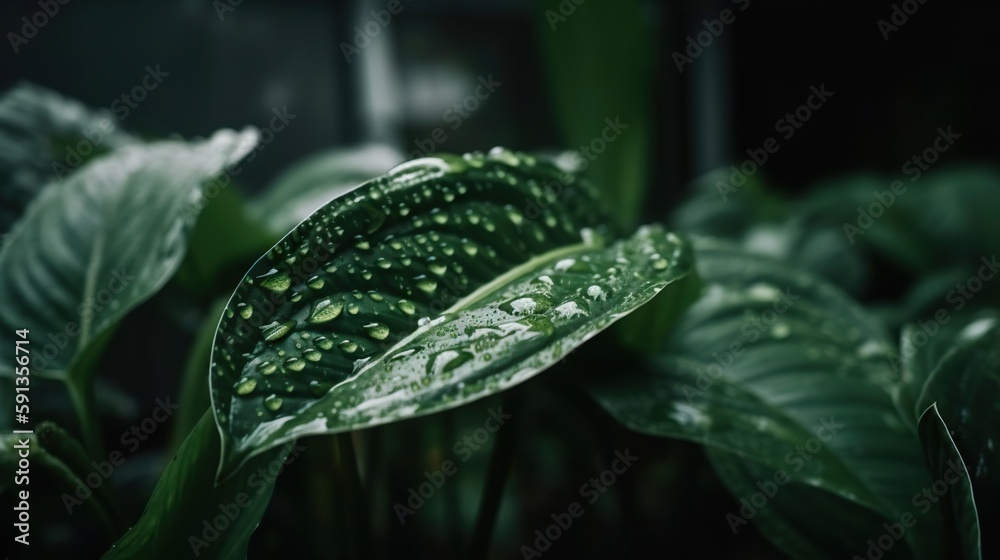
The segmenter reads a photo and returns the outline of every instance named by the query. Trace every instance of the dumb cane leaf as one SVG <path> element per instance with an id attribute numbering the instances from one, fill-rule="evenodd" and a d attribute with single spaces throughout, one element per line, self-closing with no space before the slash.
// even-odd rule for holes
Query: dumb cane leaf
<path id="1" fill-rule="evenodd" d="M 995 313 L 983 312 L 977 315 L 953 336 L 953 347 L 938 362 L 929 375 L 915 403 L 915 410 L 925 410 L 920 418 L 919 433 L 935 479 L 946 483 L 948 491 L 943 498 L 947 505 L 945 510 L 966 558 L 974 558 L 982 546 L 982 557 L 995 557 L 1000 544 L 989 530 L 983 532 L 981 546 L 977 527 L 995 527 L 1000 519 L 1000 510 L 994 498 L 1000 493 L 1000 477 L 997 473 L 1000 456 L 996 449 L 1000 433 L 1000 328 Z M 951 474 L 965 470 L 958 480 Z M 919 353 L 923 353 L 932 346 L 928 343 Z M 943 331 L 937 336 L 949 336 L 949 331 Z M 952 459 L 952 464 L 947 464 L 946 459 Z"/>
<path id="2" fill-rule="evenodd" d="M 73 367 L 85 350 L 129 311 L 156 292 L 176 270 L 186 250 L 186 236 L 194 222 L 203 183 L 246 154 L 256 141 L 256 133 L 222 130 L 208 140 L 189 143 L 174 141 L 124 147 L 91 163 L 62 182 L 52 184 L 37 197 L 5 241 L 0 257 L 0 337 L 12 337 L 15 329 L 27 329 L 38 345 L 32 359 L 32 374 L 61 379 L 73 378 Z M 9 375 L 12 362 L 6 362 L 0 372 Z"/>
<path id="3" fill-rule="evenodd" d="M 525 380 L 566 356 L 571 350 L 646 301 L 690 269 L 690 253 L 685 242 L 657 227 L 643 228 L 627 240 L 607 240 L 599 205 L 580 179 L 536 158 L 496 148 L 487 155 L 443 156 L 413 160 L 327 204 L 292 231 L 253 266 L 236 291 L 222 319 L 215 344 L 210 379 L 214 411 L 224 444 L 219 476 L 223 478 L 254 454 L 306 435 L 347 431 L 447 409 L 503 390 Z"/>
<path id="4" fill-rule="evenodd" d="M 930 482 L 916 437 L 898 417 L 890 394 L 897 376 L 887 356 L 892 347 L 881 327 L 832 285 L 787 265 L 716 242 L 699 240 L 696 244 L 697 271 L 707 289 L 680 319 L 654 363 L 633 375 L 593 380 L 590 390 L 601 405 L 626 426 L 642 433 L 688 439 L 717 449 L 710 455 L 721 471 L 738 472 L 719 463 L 720 454 L 733 455 L 733 460 L 760 464 L 751 469 L 741 467 L 742 477 L 764 473 L 769 480 L 780 471 L 789 480 L 819 489 L 874 513 L 866 531 L 845 536 L 836 551 L 851 556 L 857 543 L 882 534 L 881 520 L 896 520 L 901 513 L 912 509 L 911 498 Z M 931 511 L 922 522 L 922 530 L 905 534 L 913 549 L 932 556 L 940 519 Z M 791 525 L 798 520 L 788 519 L 781 536 L 769 529 L 775 522 L 758 527 L 780 547 L 788 540 L 787 534 L 798 534 L 797 542 L 809 542 L 809 537 Z M 783 490 L 776 499 L 788 499 L 797 494 Z M 750 479 L 737 486 L 752 487 L 757 480 Z M 780 521 L 780 511 L 776 509 L 769 516 Z M 784 548 L 791 554 L 802 548 Z"/>

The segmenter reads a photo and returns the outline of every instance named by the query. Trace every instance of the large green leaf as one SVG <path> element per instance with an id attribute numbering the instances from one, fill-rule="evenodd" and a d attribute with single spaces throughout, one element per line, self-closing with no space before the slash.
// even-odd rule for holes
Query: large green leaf
<path id="1" fill-rule="evenodd" d="M 883 521 L 881 515 L 856 503 L 803 482 L 781 478 L 778 470 L 742 456 L 713 447 L 707 447 L 706 452 L 714 469 L 737 502 L 726 515 L 725 521 L 734 534 L 749 530 L 747 526 L 752 523 L 763 535 L 791 558 L 799 558 L 840 560 L 858 555 L 864 558 L 870 545 L 867 540 L 878 538 Z M 891 549 L 881 560 L 912 557 L 904 545 Z"/>
<path id="2" fill-rule="evenodd" d="M 7 342 L 16 329 L 28 329 L 33 346 L 32 374 L 56 378 L 72 377 L 71 369 L 87 348 L 129 311 L 156 292 L 176 269 L 186 249 L 186 236 L 192 224 L 202 183 L 247 153 L 257 139 L 254 132 L 219 131 L 209 140 L 187 143 L 175 141 L 125 147 L 95 161 L 63 181 L 44 190 L 13 229 L 0 254 L 0 340 Z M 5 361 L 0 373 L 11 374 L 11 361 Z"/>
<path id="3" fill-rule="evenodd" d="M 1000 455 L 995 448 L 1000 437 L 1000 329 L 995 318 L 983 317 L 970 323 L 955 337 L 956 345 L 939 362 L 927 379 L 916 401 L 916 410 L 927 409 L 936 403 L 936 408 L 971 478 L 972 489 L 978 499 L 972 504 L 953 499 L 956 507 L 977 507 L 980 527 L 995 527 L 1000 520 L 1000 506 L 993 497 L 1000 495 Z M 985 531 L 983 537 L 983 557 L 995 557 L 1000 546 L 992 532 Z M 927 446 L 935 447 L 926 436 L 934 434 L 921 426 L 921 436 Z M 966 510 L 966 518 L 977 512 Z M 963 539 L 970 538 L 963 527 Z M 972 544 L 967 540 L 963 540 L 967 548 Z"/>
<path id="4" fill-rule="evenodd" d="M 973 489 L 968 470 L 947 426 L 941 417 L 935 403 L 925 411 L 919 421 L 920 435 L 928 465 L 936 481 L 945 484 L 946 492 L 941 497 L 942 507 L 946 520 L 946 545 L 951 557 L 960 557 L 966 560 L 982 560 L 980 527 Z M 932 485 L 931 492 L 937 491 Z"/>
<path id="5" fill-rule="evenodd" d="M 0 233 L 7 232 L 33 198 L 53 179 L 62 179 L 96 156 L 133 142 L 133 138 L 119 129 L 119 122 L 109 111 L 91 111 L 81 104 L 37 85 L 23 82 L 8 90 L 0 100 L 0 211 Z"/>
<path id="6" fill-rule="evenodd" d="M 301 448 L 289 446 L 271 450 L 254 458 L 234 477 L 216 486 L 214 479 L 214 468 L 218 464 L 220 441 L 211 414 L 206 412 L 166 468 L 138 522 L 128 530 L 102 558 L 106 560 L 144 558 L 149 560 L 189 558 L 231 560 L 245 560 L 247 553 L 248 541 L 267 508 L 278 473 L 301 453 Z"/>
<path id="7" fill-rule="evenodd" d="M 887 358 L 891 347 L 882 327 L 833 286 L 781 263 L 716 243 L 702 241 L 696 244 L 697 270 L 707 289 L 676 325 L 655 364 L 635 375 L 596 378 L 591 392 L 608 411 L 628 427 L 641 432 L 696 441 L 752 460 L 772 471 L 785 470 L 791 480 L 820 489 L 875 511 L 888 521 L 911 509 L 910 498 L 929 482 L 917 439 L 898 418 L 890 394 L 898 375 Z M 923 522 L 923 531 L 906 534 L 914 549 L 933 555 L 938 519 L 933 512 Z M 797 450 L 811 444 L 807 461 Z M 880 526 L 871 526 L 871 537 L 881 534 Z M 843 543 L 849 553 L 852 542 Z"/>
<path id="8" fill-rule="evenodd" d="M 655 227 L 645 228 L 626 241 L 604 241 L 598 204 L 577 178 L 533 157 L 498 149 L 488 155 L 444 156 L 414 160 L 330 203 L 297 227 L 254 265 L 236 291 L 221 322 L 213 353 L 210 381 L 215 415 L 223 435 L 222 476 L 256 453 L 301 436 L 345 431 L 443 410 L 495 393 L 526 379 L 555 362 L 603 328 L 645 302 L 690 269 L 690 254 L 682 240 Z"/>

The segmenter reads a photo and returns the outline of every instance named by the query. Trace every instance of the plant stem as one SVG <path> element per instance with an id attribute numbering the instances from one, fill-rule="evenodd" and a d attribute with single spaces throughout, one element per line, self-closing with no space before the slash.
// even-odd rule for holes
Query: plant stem
<path id="1" fill-rule="evenodd" d="M 95 397 L 92 386 L 83 386 L 70 378 L 67 382 L 67 387 L 76 412 L 78 417 L 84 446 L 91 459 L 100 461 L 106 459 L 106 454 L 98 425 L 100 421 L 95 403 Z"/>
<path id="2" fill-rule="evenodd" d="M 359 476 L 358 465 L 352 433 L 348 432 L 334 435 L 335 457 L 338 472 L 338 479 L 344 486 L 347 496 L 338 502 L 345 507 L 350 507 L 349 511 L 345 509 L 337 512 L 340 519 L 351 524 L 351 530 L 349 536 L 349 557 L 367 559 L 372 558 L 372 547 L 368 505 L 365 499 L 366 495 Z"/>
<path id="3" fill-rule="evenodd" d="M 522 402 L 522 390 L 518 388 L 504 394 L 503 403 L 512 417 L 498 432 L 486 476 L 486 483 L 477 516 L 468 557 L 472 559 L 487 558 L 494 528 L 501 504 L 505 485 L 516 450 L 517 432 Z"/>

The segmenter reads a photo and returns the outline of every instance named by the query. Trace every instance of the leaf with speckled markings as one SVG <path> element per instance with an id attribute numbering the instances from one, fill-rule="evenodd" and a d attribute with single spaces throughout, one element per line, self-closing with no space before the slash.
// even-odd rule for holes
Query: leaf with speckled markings
<path id="1" fill-rule="evenodd" d="M 881 521 L 898 521 L 900 513 L 912 510 L 911 497 L 931 482 L 915 435 L 898 416 L 891 396 L 899 376 L 889 361 L 892 346 L 882 326 L 830 283 L 785 264 L 722 243 L 695 239 L 696 271 L 706 287 L 703 295 L 680 318 L 655 361 L 634 375 L 594 378 L 590 390 L 602 406 L 627 427 L 643 433 L 688 439 L 714 448 L 713 464 L 720 470 L 734 460 L 750 464 L 726 468 L 728 486 L 753 492 L 757 480 L 770 480 L 780 470 L 793 483 L 831 494 L 852 508 L 870 511 L 870 524 L 842 524 L 834 534 L 824 527 L 829 517 L 790 515 L 799 510 L 789 499 L 810 496 L 810 492 L 784 487 L 772 501 L 780 507 L 769 508 L 768 521 L 757 528 L 795 558 L 803 550 L 789 543 L 823 542 L 822 548 L 846 558 L 857 552 L 856 546 L 882 534 Z M 907 531 L 906 540 L 918 558 L 935 557 L 940 516 L 933 510 L 920 518 L 921 531 Z"/>
<path id="2" fill-rule="evenodd" d="M 488 154 L 447 155 L 411 161 L 327 204 L 291 232 L 254 265 L 237 289 L 221 321 L 214 348 L 210 378 L 214 411 L 224 444 L 219 476 L 225 478 L 252 456 L 301 436 L 347 431 L 437 412 L 502 391 L 533 376 L 688 272 L 692 268 L 687 243 L 657 227 L 643 228 L 629 239 L 613 240 L 591 190 L 577 176 L 530 156 L 496 148 Z"/>

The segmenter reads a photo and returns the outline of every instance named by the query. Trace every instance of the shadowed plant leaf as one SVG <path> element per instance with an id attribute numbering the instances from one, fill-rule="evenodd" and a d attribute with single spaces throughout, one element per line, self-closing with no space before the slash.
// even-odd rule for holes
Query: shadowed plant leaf
<path id="1" fill-rule="evenodd" d="M 194 428 L 164 471 L 141 517 L 102 558 L 106 560 L 143 558 L 149 560 L 169 560 L 195 558 L 202 560 L 245 560 L 249 540 L 264 514 L 273 491 L 277 473 L 301 454 L 303 448 L 288 446 L 271 450 L 256 457 L 231 479 L 216 485 L 214 479 L 214 469 L 219 459 L 219 436 L 210 413 L 206 412 Z"/>
<path id="2" fill-rule="evenodd" d="M 188 143 L 174 141 L 125 147 L 84 167 L 66 180 L 42 192 L 15 227 L 0 252 L 0 298 L 5 303 L 0 311 L 0 340 L 7 341 L 15 329 L 27 329 L 39 346 L 32 362 L 32 374 L 64 379 L 70 376 L 74 364 L 87 347 L 118 320 L 161 287 L 178 266 L 186 248 L 187 235 L 193 223 L 192 201 L 199 196 L 202 183 L 244 155 L 255 144 L 255 132 L 220 131 L 210 140 Z M 0 370 L 9 375 L 9 361 Z"/>
<path id="3" fill-rule="evenodd" d="M 33 198 L 52 180 L 64 178 L 92 158 L 136 141 L 118 128 L 119 122 L 109 111 L 92 111 L 81 104 L 37 85 L 23 82 L 8 90 L 0 100 L 0 186 L 0 233 L 7 233 Z"/>
<path id="4" fill-rule="evenodd" d="M 935 403 L 924 412 L 919 421 L 919 432 L 928 466 L 935 480 L 950 486 L 947 491 L 941 498 L 941 508 L 946 519 L 945 544 L 950 557 L 960 557 L 966 560 L 982 560 L 980 527 L 976 503 L 969 473 L 945 422 L 940 415 Z"/>
<path id="5" fill-rule="evenodd" d="M 667 284 L 685 275 L 692 265 L 686 243 L 657 227 L 644 228 L 624 241 L 605 240 L 603 218 L 589 190 L 572 175 L 532 157 L 495 148 L 489 155 L 443 156 L 412 161 L 330 203 L 293 230 L 251 269 L 231 300 L 217 334 L 210 380 L 215 414 L 223 435 L 222 477 L 256 453 L 304 435 L 347 431 L 447 409 L 506 389 L 554 363 L 609 324 L 649 300 Z M 542 189 L 557 180 L 560 187 Z"/>
<path id="6" fill-rule="evenodd" d="M 635 375 L 595 379 L 591 391 L 610 413 L 629 428 L 648 434 L 682 438 L 708 445 L 759 463 L 764 470 L 784 469 L 792 481 L 826 491 L 878 513 L 887 521 L 912 508 L 909 499 L 929 482 L 917 439 L 898 418 L 890 394 L 898 375 L 887 358 L 891 347 L 883 328 L 832 285 L 778 262 L 713 242 L 699 241 L 696 245 L 697 272 L 706 286 L 704 294 L 679 320 L 655 362 Z M 912 549 L 933 557 L 933 530 L 941 521 L 930 513 L 921 531 L 906 534 Z M 878 523 L 870 528 L 872 537 L 881 533 Z M 807 445 L 813 447 L 802 456 L 797 451 Z M 845 551 L 858 539 L 846 539 Z"/>

